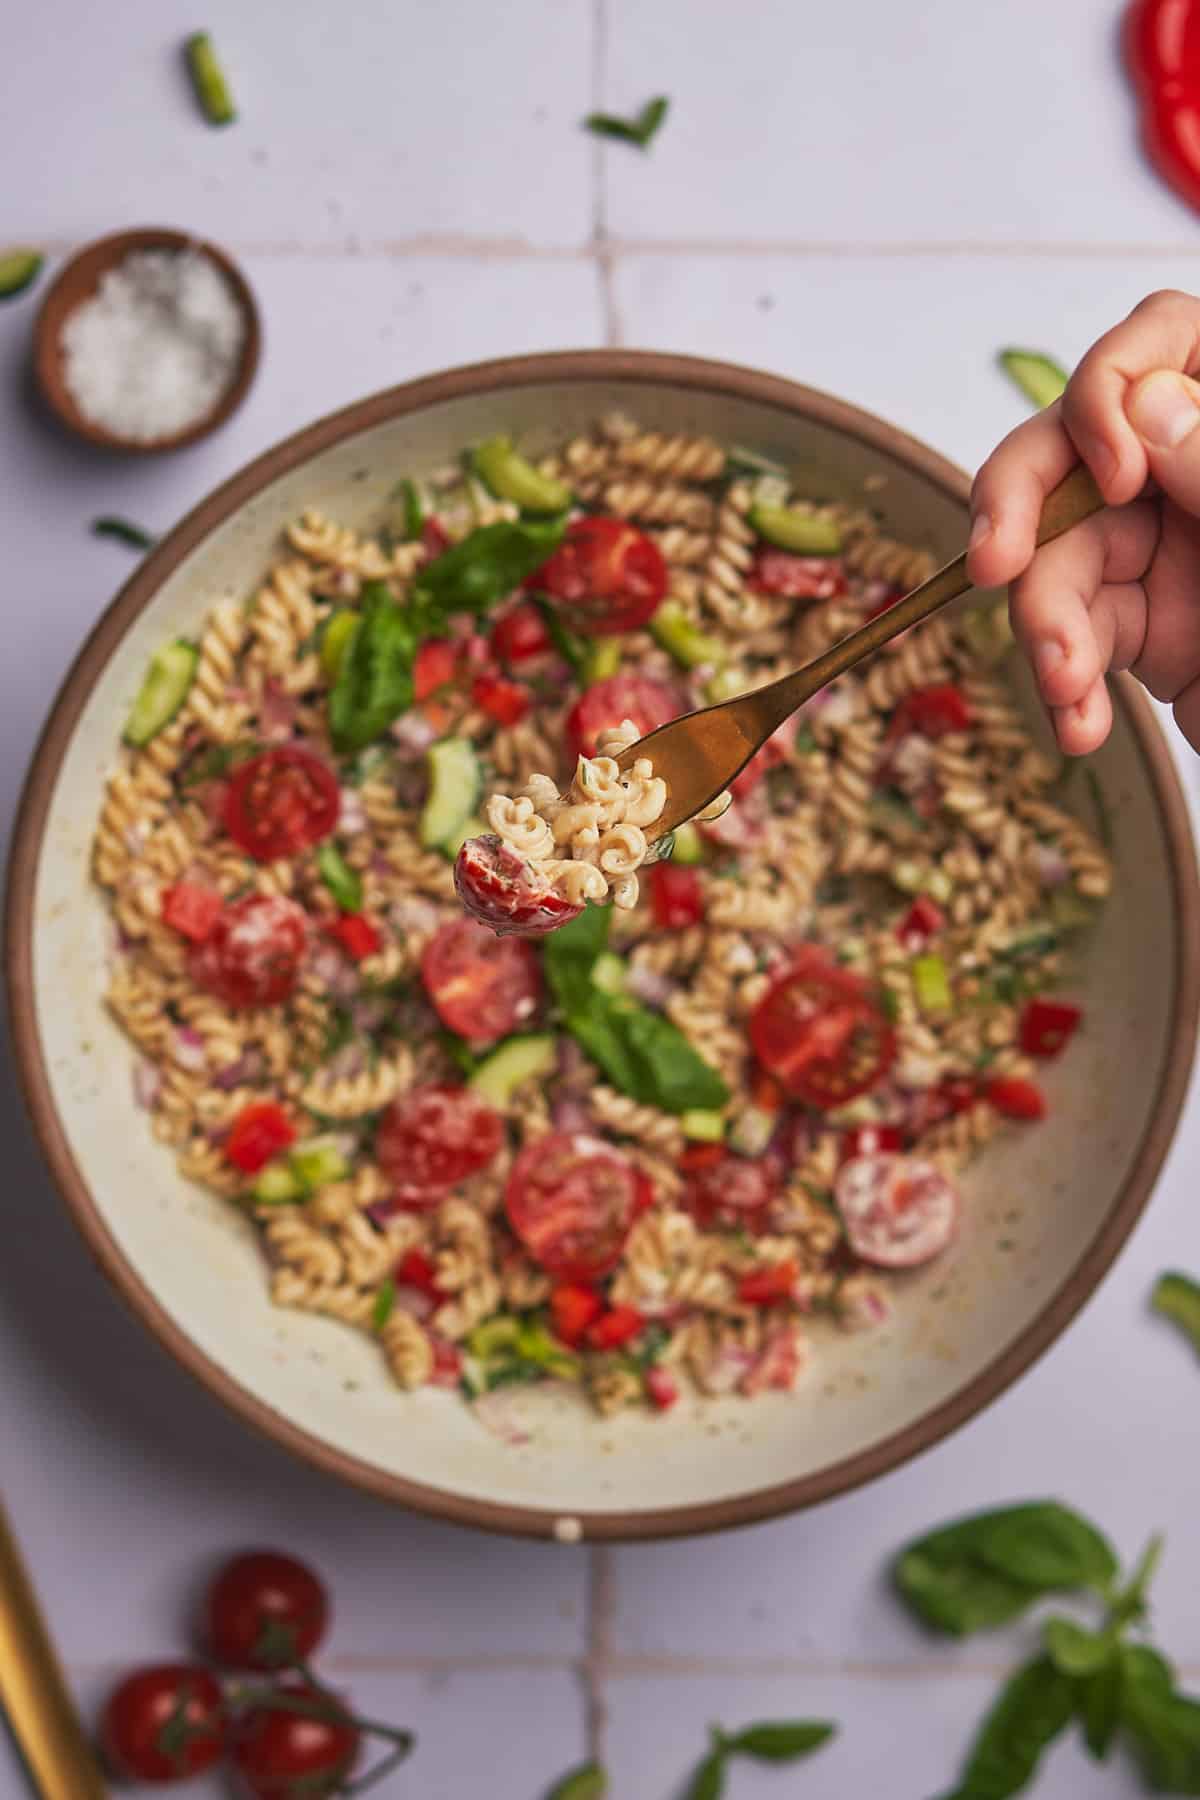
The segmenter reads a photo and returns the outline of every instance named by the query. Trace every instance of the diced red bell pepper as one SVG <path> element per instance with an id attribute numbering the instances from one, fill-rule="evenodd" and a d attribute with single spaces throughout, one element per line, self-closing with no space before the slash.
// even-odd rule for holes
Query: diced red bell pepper
<path id="1" fill-rule="evenodd" d="M 413 688 L 415 701 L 420 702 L 452 683 L 457 671 L 457 647 L 447 638 L 431 638 L 424 641 L 418 649 L 413 666 Z"/>
<path id="2" fill-rule="evenodd" d="M 552 1289 L 549 1299 L 549 1305 L 555 1333 L 563 1343 L 573 1348 L 581 1343 L 590 1326 L 596 1321 L 604 1308 L 600 1296 L 592 1289 L 576 1283 L 563 1283 Z"/>
<path id="3" fill-rule="evenodd" d="M 898 926 L 896 934 L 904 948 L 911 951 L 919 950 L 932 937 L 944 928 L 946 922 L 944 913 L 929 896 L 923 894 L 916 897 Z"/>
<path id="4" fill-rule="evenodd" d="M 163 921 L 170 927 L 193 942 L 202 943 L 211 935 L 221 911 L 223 902 L 219 891 L 202 883 L 179 879 L 167 888 L 162 897 L 161 910 Z"/>
<path id="5" fill-rule="evenodd" d="M 653 1365 L 645 1371 L 644 1379 L 647 1395 L 659 1410 L 666 1411 L 676 1404 L 680 1396 L 679 1386 L 673 1372 L 659 1365 Z"/>
<path id="6" fill-rule="evenodd" d="M 748 1271 L 739 1278 L 737 1288 L 738 1298 L 746 1304 L 766 1304 L 792 1298 L 800 1273 L 795 1259 L 787 1258 L 776 1264 Z"/>
<path id="7" fill-rule="evenodd" d="M 767 1113 L 779 1112 L 784 1104 L 782 1090 L 778 1082 L 764 1070 L 754 1069 L 750 1076 L 750 1095 L 753 1106 L 760 1111 Z"/>
<path id="8" fill-rule="evenodd" d="M 845 1162 L 857 1157 L 895 1151 L 903 1149 L 903 1134 L 897 1126 L 886 1124 L 868 1124 L 849 1128 L 843 1133 L 840 1149 L 841 1160 Z"/>
<path id="9" fill-rule="evenodd" d="M 995 1108 L 1007 1117 L 1027 1121 L 1039 1120 L 1046 1116 L 1047 1106 L 1044 1095 L 1034 1083 L 1024 1078 L 1012 1076 L 997 1076 L 988 1081 L 984 1090 L 986 1097 Z"/>
<path id="10" fill-rule="evenodd" d="M 256 1174 L 296 1141 L 297 1132 L 281 1105 L 273 1101 L 250 1103 L 238 1113 L 225 1140 L 223 1153 L 230 1163 L 246 1174 Z"/>
<path id="11" fill-rule="evenodd" d="M 491 646 L 496 656 L 510 665 L 544 654 L 551 649 L 551 641 L 542 617 L 534 605 L 523 602 L 509 608 L 496 618 L 491 635 Z"/>
<path id="12" fill-rule="evenodd" d="M 489 717 L 501 726 L 511 726 L 520 722 L 530 710 L 531 698 L 528 688 L 498 673 L 488 670 L 475 675 L 472 685 L 472 699 Z"/>
<path id="13" fill-rule="evenodd" d="M 930 738 L 939 738 L 947 733 L 967 730 L 972 722 L 972 713 L 965 695 L 953 684 L 946 683 L 915 690 L 901 701 L 893 715 L 888 736 L 894 738 L 915 730 Z"/>
<path id="14" fill-rule="evenodd" d="M 328 932 L 355 961 L 360 961 L 378 951 L 382 940 L 378 928 L 362 913 L 343 913 L 326 926 Z"/>
<path id="15" fill-rule="evenodd" d="M 653 864 L 649 873 L 650 896 L 653 915 L 656 924 L 663 929 L 672 930 L 684 929 L 702 922 L 704 915 L 704 896 L 699 874 L 694 868 L 674 864 L 668 861 Z"/>
<path id="16" fill-rule="evenodd" d="M 450 547 L 450 537 L 436 515 L 431 515 L 423 522 L 420 540 L 429 558 L 433 559 L 443 554 Z"/>
<path id="17" fill-rule="evenodd" d="M 694 1143 L 686 1146 L 677 1159 L 679 1168 L 686 1173 L 694 1172 L 715 1166 L 724 1160 L 727 1153 L 725 1145 L 717 1143 Z"/>
<path id="18" fill-rule="evenodd" d="M 644 1328 L 646 1322 L 644 1316 L 632 1306 L 620 1305 L 606 1312 L 589 1327 L 586 1334 L 588 1343 L 595 1348 L 605 1350 L 617 1349 L 632 1341 Z"/>
<path id="19" fill-rule="evenodd" d="M 397 1283 L 413 1288 L 433 1299 L 440 1299 L 442 1294 L 436 1280 L 435 1266 L 431 1258 L 421 1249 L 412 1249 L 401 1258 L 395 1267 L 394 1276 Z"/>
<path id="20" fill-rule="evenodd" d="M 1019 1042 L 1023 1053 L 1043 1058 L 1054 1057 L 1061 1053 L 1081 1022 L 1082 1010 L 1069 1003 L 1034 997 L 1027 1004 L 1022 1013 L 1019 1025 Z"/>

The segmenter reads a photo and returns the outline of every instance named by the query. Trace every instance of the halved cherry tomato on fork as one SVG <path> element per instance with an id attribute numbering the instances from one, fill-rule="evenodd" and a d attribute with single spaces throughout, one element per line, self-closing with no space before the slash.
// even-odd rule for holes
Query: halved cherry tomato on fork
<path id="1" fill-rule="evenodd" d="M 472 700 L 488 717 L 501 726 L 513 726 L 526 716 L 531 704 L 531 694 L 526 686 L 492 670 L 485 670 L 474 677 L 471 690 Z"/>
<path id="2" fill-rule="evenodd" d="M 806 945 L 772 984 L 749 1018 L 749 1035 L 758 1059 L 791 1095 L 818 1109 L 831 1109 L 871 1089 L 891 1065 L 895 1055 L 895 1032 L 861 978 L 834 964 L 817 948 Z"/>
<path id="3" fill-rule="evenodd" d="M 525 859 L 493 833 L 466 840 L 455 859 L 454 880 L 459 899 L 470 916 L 499 936 L 539 936 L 556 929 L 583 911 L 582 904 L 570 901 L 556 888 L 540 866 Z"/>
<path id="4" fill-rule="evenodd" d="M 380 1166 L 393 1182 L 393 1197 L 398 1205 L 416 1210 L 435 1205 L 455 1185 L 489 1165 L 501 1147 L 504 1134 L 503 1120 L 493 1107 L 465 1086 L 431 1084 L 413 1089 L 390 1104 L 380 1117 L 375 1139 L 375 1155 Z"/>
<path id="5" fill-rule="evenodd" d="M 511 1227 L 535 1261 L 568 1282 L 585 1283 L 607 1273 L 616 1265 L 636 1211 L 638 1194 L 635 1166 L 609 1143 L 585 1133 L 562 1131 L 543 1136 L 525 1147 L 514 1163 L 506 1188 L 505 1205 Z"/>
<path id="6" fill-rule="evenodd" d="M 228 1726 L 221 1689 L 212 1673 L 199 1665 L 167 1664 L 138 1668 L 125 1677 L 109 1696 L 101 1720 L 100 1735 L 106 1759 L 119 1775 L 150 1784 L 163 1784 L 182 1780 L 212 1767 L 224 1754 Z"/>
<path id="7" fill-rule="evenodd" d="M 216 1661 L 226 1668 L 269 1670 L 311 1655 L 324 1638 L 329 1618 L 328 1594 L 321 1580 L 305 1563 L 280 1552 L 254 1551 L 235 1556 L 219 1570 L 207 1593 L 204 1612 L 204 1637 Z"/>
<path id="8" fill-rule="evenodd" d="M 336 776 L 321 758 L 302 746 L 289 744 L 264 751 L 237 765 L 230 774 L 224 797 L 223 824 L 230 837 L 249 855 L 262 862 L 296 854 L 328 837 L 336 825 L 340 809 L 340 792 Z"/>
<path id="9" fill-rule="evenodd" d="M 864 1260 L 883 1267 L 909 1267 L 928 1261 L 945 1249 L 957 1231 L 961 1205 L 957 1188 L 934 1163 L 893 1152 L 860 1156 L 844 1164 L 835 1181 L 835 1197 L 851 1249 Z"/>
<path id="10" fill-rule="evenodd" d="M 256 1174 L 294 1143 L 297 1135 L 296 1129 L 282 1107 L 275 1101 L 260 1101 L 247 1104 L 236 1116 L 223 1145 L 226 1160 L 246 1174 Z"/>
<path id="11" fill-rule="evenodd" d="M 233 1008 L 252 1008 L 282 1003 L 293 991 L 308 938 L 308 918 L 299 904 L 284 896 L 251 894 L 225 905 L 208 937 L 189 951 L 188 970 L 195 984 Z"/>
<path id="12" fill-rule="evenodd" d="M 597 738 L 605 730 L 619 725 L 626 719 L 632 721 L 643 736 L 677 716 L 682 709 L 679 697 L 673 688 L 654 678 L 634 673 L 625 673 L 606 678 L 588 687 L 567 715 L 565 730 L 572 762 L 581 754 L 595 755 Z"/>
<path id="13" fill-rule="evenodd" d="M 462 918 L 443 923 L 425 947 L 419 970 L 427 993 L 443 1024 L 470 1043 L 489 1043 L 511 1032 L 534 1015 L 542 991 L 539 965 L 530 947 L 513 937 L 500 938 L 474 919 Z"/>
<path id="14" fill-rule="evenodd" d="M 1020 1047 L 1025 1054 L 1045 1058 L 1056 1056 L 1063 1050 L 1083 1019 L 1081 1009 L 1069 1003 L 1035 997 L 1028 1002 L 1021 1015 L 1018 1032 Z"/>
<path id="15" fill-rule="evenodd" d="M 544 622 L 536 607 L 527 602 L 521 602 L 496 617 L 491 634 L 491 646 L 494 653 L 503 662 L 512 665 L 546 653 L 551 649 L 551 641 Z"/>
<path id="16" fill-rule="evenodd" d="M 598 1293 L 592 1288 L 576 1283 L 561 1283 L 552 1289 L 549 1298 L 549 1306 L 555 1332 L 562 1342 L 572 1348 L 581 1343 L 588 1329 L 603 1311 L 603 1303 Z"/>
<path id="17" fill-rule="evenodd" d="M 656 925 L 667 930 L 683 929 L 701 923 L 704 916 L 704 895 L 699 875 L 695 869 L 666 861 L 653 864 L 649 872 L 649 886 L 652 912 Z"/>
<path id="18" fill-rule="evenodd" d="M 987 1082 L 984 1091 L 985 1098 L 1004 1116 L 1025 1121 L 1035 1121 L 1045 1117 L 1048 1109 L 1044 1095 L 1032 1081 L 1017 1076 L 996 1076 Z"/>
<path id="19" fill-rule="evenodd" d="M 748 577 L 748 585 L 753 591 L 779 597 L 797 599 L 827 599 L 847 592 L 848 585 L 841 561 L 825 557 L 808 557 L 774 549 L 763 549 L 757 554 Z"/>
<path id="20" fill-rule="evenodd" d="M 193 942 L 202 943 L 211 934 L 222 909 L 223 902 L 220 891 L 203 883 L 181 879 L 171 884 L 163 893 L 161 911 L 164 923 Z"/>
<path id="21" fill-rule="evenodd" d="M 255 1800 L 294 1800 L 301 1795 L 330 1795 L 345 1791 L 344 1784 L 356 1762 L 360 1747 L 360 1730 L 335 1696 L 324 1690 L 298 1680 L 281 1683 L 277 1692 L 306 1710 L 292 1710 L 273 1705 L 269 1695 L 250 1708 L 240 1720 L 233 1746 L 233 1758 L 243 1790 Z"/>
<path id="22" fill-rule="evenodd" d="M 655 541 L 623 519 L 596 515 L 575 520 L 568 527 L 562 544 L 528 582 L 529 589 L 547 594 L 562 607 L 572 627 L 586 635 L 612 635 L 635 630 L 652 616 L 666 593 L 669 578 L 666 563 Z"/>

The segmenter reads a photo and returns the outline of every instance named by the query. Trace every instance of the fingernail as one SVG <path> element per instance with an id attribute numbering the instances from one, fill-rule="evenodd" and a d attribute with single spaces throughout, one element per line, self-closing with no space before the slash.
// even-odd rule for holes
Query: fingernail
<path id="1" fill-rule="evenodd" d="M 1065 661 L 1065 652 L 1061 644 L 1056 640 L 1044 640 L 1036 646 L 1033 657 L 1036 672 L 1040 679 L 1045 680 Z"/>
<path id="2" fill-rule="evenodd" d="M 1131 425 L 1144 442 L 1156 448 L 1169 449 L 1177 447 L 1200 423 L 1200 409 L 1197 405 L 1193 385 L 1171 371 L 1156 371 L 1138 382 L 1127 398 L 1125 409 Z"/>
<path id="3" fill-rule="evenodd" d="M 971 526 L 968 541 L 968 549 L 974 549 L 983 542 L 991 535 L 993 528 L 992 520 L 986 512 L 979 512 L 975 516 Z"/>

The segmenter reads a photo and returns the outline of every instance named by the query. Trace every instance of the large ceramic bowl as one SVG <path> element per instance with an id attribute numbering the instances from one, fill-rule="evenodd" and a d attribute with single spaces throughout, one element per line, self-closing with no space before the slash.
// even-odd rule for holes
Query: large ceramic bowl
<path id="1" fill-rule="evenodd" d="M 182 522 L 144 562 L 93 632 L 66 680 L 37 751 L 16 831 L 7 923 L 7 968 L 22 1082 L 45 1153 L 82 1233 L 123 1297 L 164 1346 L 244 1419 L 323 1468 L 386 1497 L 464 1522 L 531 1534 L 639 1537 L 707 1529 L 769 1516 L 841 1493 L 933 1443 L 998 1395 L 1057 1336 L 1101 1279 L 1145 1203 L 1177 1119 L 1192 1053 L 1197 1010 L 1196 871 L 1184 804 L 1151 708 L 1130 679 L 1115 682 L 1115 730 L 1094 764 L 1112 810 L 1118 881 L 1079 978 L 1088 1030 L 1047 1078 L 1052 1114 L 1043 1127 L 1010 1133 L 968 1176 L 967 1225 L 953 1253 L 897 1288 L 894 1316 L 875 1336 L 822 1340 L 806 1387 L 794 1395 L 683 1404 L 665 1418 L 628 1414 L 602 1422 L 566 1398 L 528 1395 L 528 1442 L 515 1447 L 487 1434 L 452 1394 L 399 1394 L 369 1340 L 326 1319 L 272 1309 L 251 1232 L 232 1206 L 185 1183 L 130 1103 L 129 1050 L 102 1008 L 107 918 L 88 878 L 89 843 L 118 732 L 151 651 L 170 635 L 193 631 L 216 597 L 251 591 L 285 522 L 312 503 L 352 525 L 370 524 L 398 476 L 438 466 L 466 443 L 505 429 L 536 450 L 619 406 L 660 430 L 704 431 L 818 472 L 824 490 L 858 495 L 867 475 L 887 477 L 876 495 L 891 529 L 948 557 L 963 545 L 968 481 L 958 470 L 896 429 L 825 395 L 728 365 L 648 354 L 593 352 L 499 362 L 432 377 L 361 402 L 293 437 L 237 475 Z"/>

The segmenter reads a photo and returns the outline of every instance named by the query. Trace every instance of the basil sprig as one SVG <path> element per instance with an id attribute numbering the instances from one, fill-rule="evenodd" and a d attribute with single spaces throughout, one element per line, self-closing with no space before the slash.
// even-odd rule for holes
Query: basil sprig
<path id="1" fill-rule="evenodd" d="M 1044 1751 L 1074 1721 L 1081 1726 L 1085 1744 L 1094 1759 L 1103 1760 L 1123 1734 L 1153 1792 L 1200 1795 L 1200 1702 L 1179 1691 L 1171 1664 L 1148 1644 L 1126 1641 L 1129 1630 L 1145 1624 L 1147 1590 L 1162 1550 L 1161 1538 L 1154 1537 L 1123 1585 L 1111 1546 L 1095 1526 L 1067 1507 L 1044 1501 L 974 1515 L 932 1532 L 908 1547 L 896 1560 L 894 1578 L 903 1600 L 926 1626 L 957 1636 L 1008 1621 L 1053 1592 L 1087 1592 L 1104 1605 L 1100 1622 L 1093 1627 L 1059 1614 L 1043 1621 L 1041 1651 L 1011 1675 L 978 1731 L 958 1785 L 941 1800 L 1003 1800 L 1026 1789 Z"/>
<path id="2" fill-rule="evenodd" d="M 546 939 L 543 958 L 547 982 L 563 1014 L 566 1027 L 618 1090 L 641 1102 L 675 1114 L 721 1108 L 730 1096 L 723 1080 L 670 1021 L 625 995 L 610 993 L 593 982 L 593 970 L 607 943 L 611 909 L 590 906 Z"/>
<path id="3" fill-rule="evenodd" d="M 837 1729 L 830 1722 L 798 1720 L 759 1722 L 730 1734 L 717 1725 L 710 1729 L 710 1749 L 698 1765 L 685 1792 L 685 1800 L 719 1800 L 725 1792 L 727 1766 L 733 1758 L 741 1756 L 772 1764 L 790 1763 L 807 1756 L 824 1745 Z"/>
<path id="4" fill-rule="evenodd" d="M 359 751 L 379 737 L 414 702 L 413 667 L 422 640 L 444 633 L 451 615 L 459 611 L 480 614 L 509 593 L 546 560 L 562 538 L 562 520 L 531 522 L 501 522 L 478 529 L 418 572 L 407 604 L 396 603 L 383 582 L 367 583 L 362 590 L 361 622 L 344 653 L 329 695 L 330 730 L 335 749 L 344 754 Z"/>

